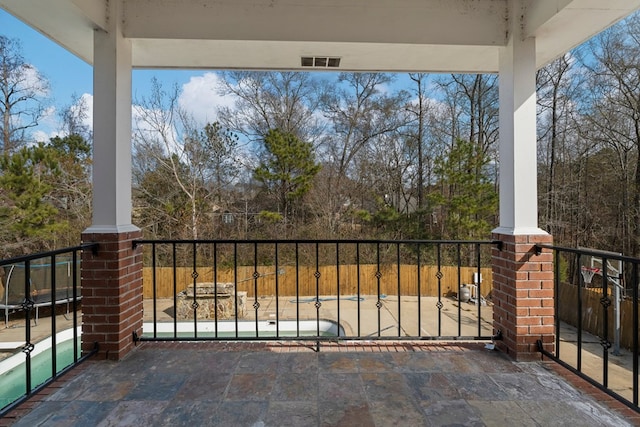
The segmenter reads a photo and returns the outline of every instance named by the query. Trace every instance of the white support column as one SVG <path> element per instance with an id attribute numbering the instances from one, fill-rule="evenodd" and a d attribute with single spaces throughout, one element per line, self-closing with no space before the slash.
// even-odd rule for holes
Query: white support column
<path id="1" fill-rule="evenodd" d="M 535 41 L 532 37 L 522 40 L 517 22 L 512 24 L 513 29 L 507 46 L 500 51 L 499 77 L 499 109 L 500 143 L 499 141 L 500 224 L 495 233 L 515 235 L 547 234 L 538 228 L 537 181 L 536 110 L 536 88 Z"/>
<path id="2" fill-rule="evenodd" d="M 134 337 L 142 333 L 143 290 L 142 281 L 142 251 L 140 247 L 134 247 L 133 242 L 143 237 L 140 229 L 132 225 L 131 176 L 132 49 L 130 40 L 124 39 L 121 29 L 123 2 L 113 0 L 106 3 L 108 8 L 106 29 L 95 29 L 94 34 L 94 115 L 93 180 L 93 215 L 92 224 L 82 235 L 82 241 L 97 242 L 99 246 L 97 253 L 83 251 L 82 268 L 83 308 L 82 329 L 82 345 L 84 353 L 89 351 L 96 342 L 99 347 L 98 357 L 119 360 L 134 348 Z"/>
<path id="3" fill-rule="evenodd" d="M 131 86 L 132 56 L 131 42 L 122 36 L 120 13 L 121 3 L 114 1 L 109 3 L 108 31 L 97 29 L 94 33 L 94 104 L 93 191 L 93 218 L 89 233 L 121 232 L 138 230 L 131 223 L 131 120 L 132 91 Z"/>
<path id="4" fill-rule="evenodd" d="M 540 358 L 539 343 L 548 351 L 554 352 L 555 338 L 553 255 L 548 249 L 539 254 L 534 247 L 539 244 L 553 244 L 552 236 L 538 228 L 536 108 L 536 60 L 535 37 L 522 38 L 522 17 L 526 12 L 521 1 L 513 0 L 510 4 L 510 27 L 508 45 L 500 50 L 499 76 L 500 140 L 499 148 L 500 162 L 500 226 L 493 231 L 493 239 L 502 241 L 502 248 L 494 248 L 492 255 L 493 287 L 493 330 L 503 337 L 498 343 L 499 348 L 518 360 L 534 360 Z"/>

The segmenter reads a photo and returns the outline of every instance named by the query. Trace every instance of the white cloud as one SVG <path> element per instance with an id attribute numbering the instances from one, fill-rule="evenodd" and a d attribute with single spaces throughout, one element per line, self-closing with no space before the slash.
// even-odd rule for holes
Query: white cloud
<path id="1" fill-rule="evenodd" d="M 190 78 L 189 82 L 182 85 L 182 89 L 178 101 L 179 106 L 191 114 L 197 122 L 203 124 L 216 121 L 218 108 L 227 106 L 232 107 L 235 102 L 235 97 L 228 95 L 223 97 L 218 93 L 220 85 L 220 78 L 216 73 L 208 72 L 200 76 L 195 76 Z"/>
<path id="2" fill-rule="evenodd" d="M 64 137 L 67 133 L 61 119 L 59 112 L 55 106 L 49 106 L 44 109 L 43 113 L 38 122 L 38 126 L 31 132 L 31 140 L 37 142 L 47 142 L 52 138 L 57 136 Z M 93 94 L 85 93 L 78 97 L 76 104 L 70 106 L 71 111 L 76 117 L 82 125 L 86 126 L 91 133 L 93 129 Z"/>
<path id="3" fill-rule="evenodd" d="M 22 78 L 19 84 L 20 89 L 33 93 L 34 96 L 39 97 L 48 97 L 50 93 L 48 82 L 40 73 L 37 68 L 29 64 L 26 64 L 22 69 Z"/>
<path id="4" fill-rule="evenodd" d="M 49 106 L 44 109 L 41 116 L 38 121 L 38 126 L 30 132 L 31 142 L 48 142 L 53 137 L 60 136 L 59 127 L 59 121 L 56 108 L 55 106 Z"/>
<path id="5" fill-rule="evenodd" d="M 47 132 L 43 130 L 37 130 L 33 132 L 32 132 L 31 136 L 33 141 L 36 142 L 46 142 L 48 143 L 51 138 L 58 136 L 62 136 L 60 132 L 56 131 Z"/>
<path id="6" fill-rule="evenodd" d="M 39 125 L 52 128 L 58 124 L 59 120 L 56 107 L 54 106 L 49 106 L 44 109 L 41 116 L 39 120 Z"/>

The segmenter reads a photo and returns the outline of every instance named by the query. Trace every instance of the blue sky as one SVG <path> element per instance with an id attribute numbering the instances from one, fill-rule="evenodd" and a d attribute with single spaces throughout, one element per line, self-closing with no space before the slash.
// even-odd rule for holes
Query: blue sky
<path id="1" fill-rule="evenodd" d="M 63 105 L 69 103 L 73 94 L 80 95 L 84 93 L 92 93 L 93 87 L 92 66 L 88 64 L 49 39 L 0 8 L 0 34 L 20 40 L 22 47 L 22 53 L 27 62 L 35 66 L 49 81 L 56 104 Z M 150 81 L 153 76 L 161 77 L 164 81 L 188 82 L 191 77 L 203 75 L 205 71 L 195 70 L 135 70 L 133 74 L 133 84 L 134 92 L 145 92 L 150 86 Z"/>
<path id="2" fill-rule="evenodd" d="M 41 34 L 27 26 L 0 8 L 0 34 L 13 38 L 19 39 L 22 45 L 22 52 L 26 61 L 33 65 L 48 79 L 51 86 L 54 102 L 59 105 L 64 105 L 70 103 L 72 94 L 92 93 L 92 67 L 88 64 L 67 51 Z"/>
<path id="3" fill-rule="evenodd" d="M 51 89 L 47 105 L 51 112 L 50 117 L 44 118 L 38 128 L 40 139 L 45 135 L 52 136 L 57 132 L 59 126 L 56 112 L 70 105 L 74 96 L 93 95 L 93 70 L 91 66 L 0 8 L 0 34 L 20 41 L 25 61 L 36 67 L 41 74 L 48 80 Z M 210 99 L 217 97 L 212 92 L 216 78 L 214 73 L 201 70 L 133 70 L 133 97 L 145 95 L 149 90 L 152 77 L 158 77 L 167 88 L 175 83 L 181 86 L 184 102 L 197 110 L 200 119 L 210 118 L 215 107 Z M 198 94 L 206 96 L 195 99 Z M 206 101 L 209 105 L 202 105 Z"/>

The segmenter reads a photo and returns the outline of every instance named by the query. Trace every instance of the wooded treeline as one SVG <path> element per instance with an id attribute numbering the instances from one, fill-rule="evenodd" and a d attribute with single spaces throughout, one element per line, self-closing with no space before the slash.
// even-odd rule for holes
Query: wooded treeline
<path id="1" fill-rule="evenodd" d="M 219 109 L 215 122 L 199 122 L 179 100 L 180 89 L 152 81 L 152 91 L 134 100 L 133 159 L 134 223 L 143 229 L 145 238 L 165 239 L 272 238 L 488 239 L 498 219 L 498 79 L 496 75 L 266 72 L 220 71 L 219 94 L 235 102 Z M 538 71 L 538 185 L 540 225 L 561 245 L 594 247 L 640 257 L 640 17 L 637 13 Z M 42 119 L 46 105 L 46 80 L 22 57 L 19 42 L 0 35 L 0 151 L 0 257 L 76 244 L 91 218 L 91 131 L 80 124 L 88 109 L 76 98 L 61 115 L 61 136 L 47 141 L 32 141 L 28 131 Z"/>

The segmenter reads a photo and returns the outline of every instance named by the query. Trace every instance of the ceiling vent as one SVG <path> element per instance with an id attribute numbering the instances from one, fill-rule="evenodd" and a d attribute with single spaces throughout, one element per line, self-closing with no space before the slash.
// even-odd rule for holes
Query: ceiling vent
<path id="1" fill-rule="evenodd" d="M 328 68 L 339 68 L 341 58 L 337 57 L 301 57 L 301 67 Z"/>

